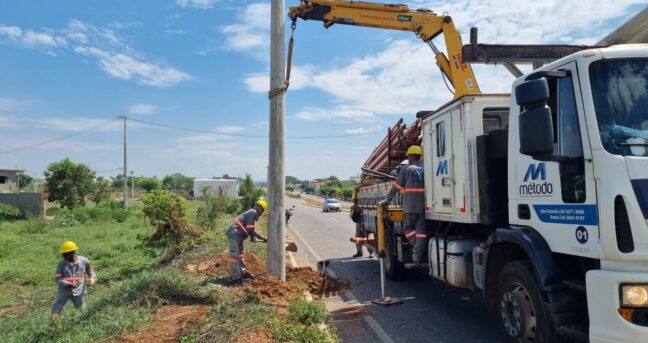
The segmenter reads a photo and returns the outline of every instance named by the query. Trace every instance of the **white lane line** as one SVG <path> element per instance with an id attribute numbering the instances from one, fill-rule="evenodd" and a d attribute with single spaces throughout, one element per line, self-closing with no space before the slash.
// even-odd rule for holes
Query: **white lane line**
<path id="1" fill-rule="evenodd" d="M 367 315 L 362 317 L 363 318 L 379 339 L 384 343 L 395 343 L 371 315 Z M 322 260 L 312 247 L 310 244 L 308 244 L 298 232 L 290 227 L 289 226 L 290 231 L 296 235 L 299 240 L 303 243 L 317 261 L 321 261 Z M 350 290 L 346 290 L 342 293 L 352 302 L 359 303 L 357 299 Z M 337 278 L 336 274 L 330 269 L 326 267 L 325 271 L 329 276 L 333 278 Z"/>

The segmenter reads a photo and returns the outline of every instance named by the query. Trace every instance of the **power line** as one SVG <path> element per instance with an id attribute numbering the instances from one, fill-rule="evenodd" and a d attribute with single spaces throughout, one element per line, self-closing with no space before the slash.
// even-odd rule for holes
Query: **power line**
<path id="1" fill-rule="evenodd" d="M 67 139 L 80 135 L 98 128 L 104 126 L 109 123 L 113 122 L 116 119 L 112 118 L 114 119 L 107 120 L 98 124 L 79 131 L 51 139 L 35 143 L 17 148 L 3 151 L 0 151 L 0 155 L 8 154 L 30 149 L 44 145 Z"/>
<path id="2" fill-rule="evenodd" d="M 200 133 L 217 135 L 226 136 L 248 138 L 263 138 L 267 140 L 268 136 L 262 135 L 251 135 L 231 133 L 227 133 L 191 128 L 183 127 L 143 120 L 126 117 L 125 118 L 131 121 L 148 125 L 161 127 L 178 130 Z M 383 132 L 367 132 L 365 133 L 337 135 L 309 136 L 287 136 L 286 139 L 319 139 L 338 138 L 353 137 L 383 134 Z"/>

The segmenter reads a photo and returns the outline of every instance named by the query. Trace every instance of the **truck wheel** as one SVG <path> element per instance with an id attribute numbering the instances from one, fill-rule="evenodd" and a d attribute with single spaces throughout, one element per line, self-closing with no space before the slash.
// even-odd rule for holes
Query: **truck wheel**
<path id="1" fill-rule="evenodd" d="M 542 296 L 537 286 L 528 261 L 514 261 L 505 265 L 500 274 L 497 289 L 497 307 L 501 326 L 511 342 L 530 342 L 545 343 L 554 341 L 548 318 L 546 309 L 542 300 Z"/>
<path id="2" fill-rule="evenodd" d="M 392 280 L 401 280 L 405 278 L 406 270 L 403 262 L 398 261 L 396 249 L 395 244 L 396 244 L 394 235 L 392 230 L 386 228 L 385 232 L 387 237 L 385 244 L 385 254 L 384 263 L 385 275 L 387 279 Z"/>

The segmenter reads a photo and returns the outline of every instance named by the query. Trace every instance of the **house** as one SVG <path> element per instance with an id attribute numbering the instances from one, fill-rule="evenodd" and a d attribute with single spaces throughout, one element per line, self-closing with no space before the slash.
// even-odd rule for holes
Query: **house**
<path id="1" fill-rule="evenodd" d="M 19 192 L 18 175 L 26 170 L 18 169 L 0 169 L 0 193 L 8 193 Z"/>

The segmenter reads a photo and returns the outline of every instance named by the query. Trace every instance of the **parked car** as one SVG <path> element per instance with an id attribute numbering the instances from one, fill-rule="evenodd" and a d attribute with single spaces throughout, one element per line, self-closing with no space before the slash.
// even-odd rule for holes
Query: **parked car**
<path id="1" fill-rule="evenodd" d="M 332 198 L 327 198 L 323 203 L 323 204 L 322 208 L 323 212 L 340 212 L 341 210 L 341 204 L 339 200 Z"/>

